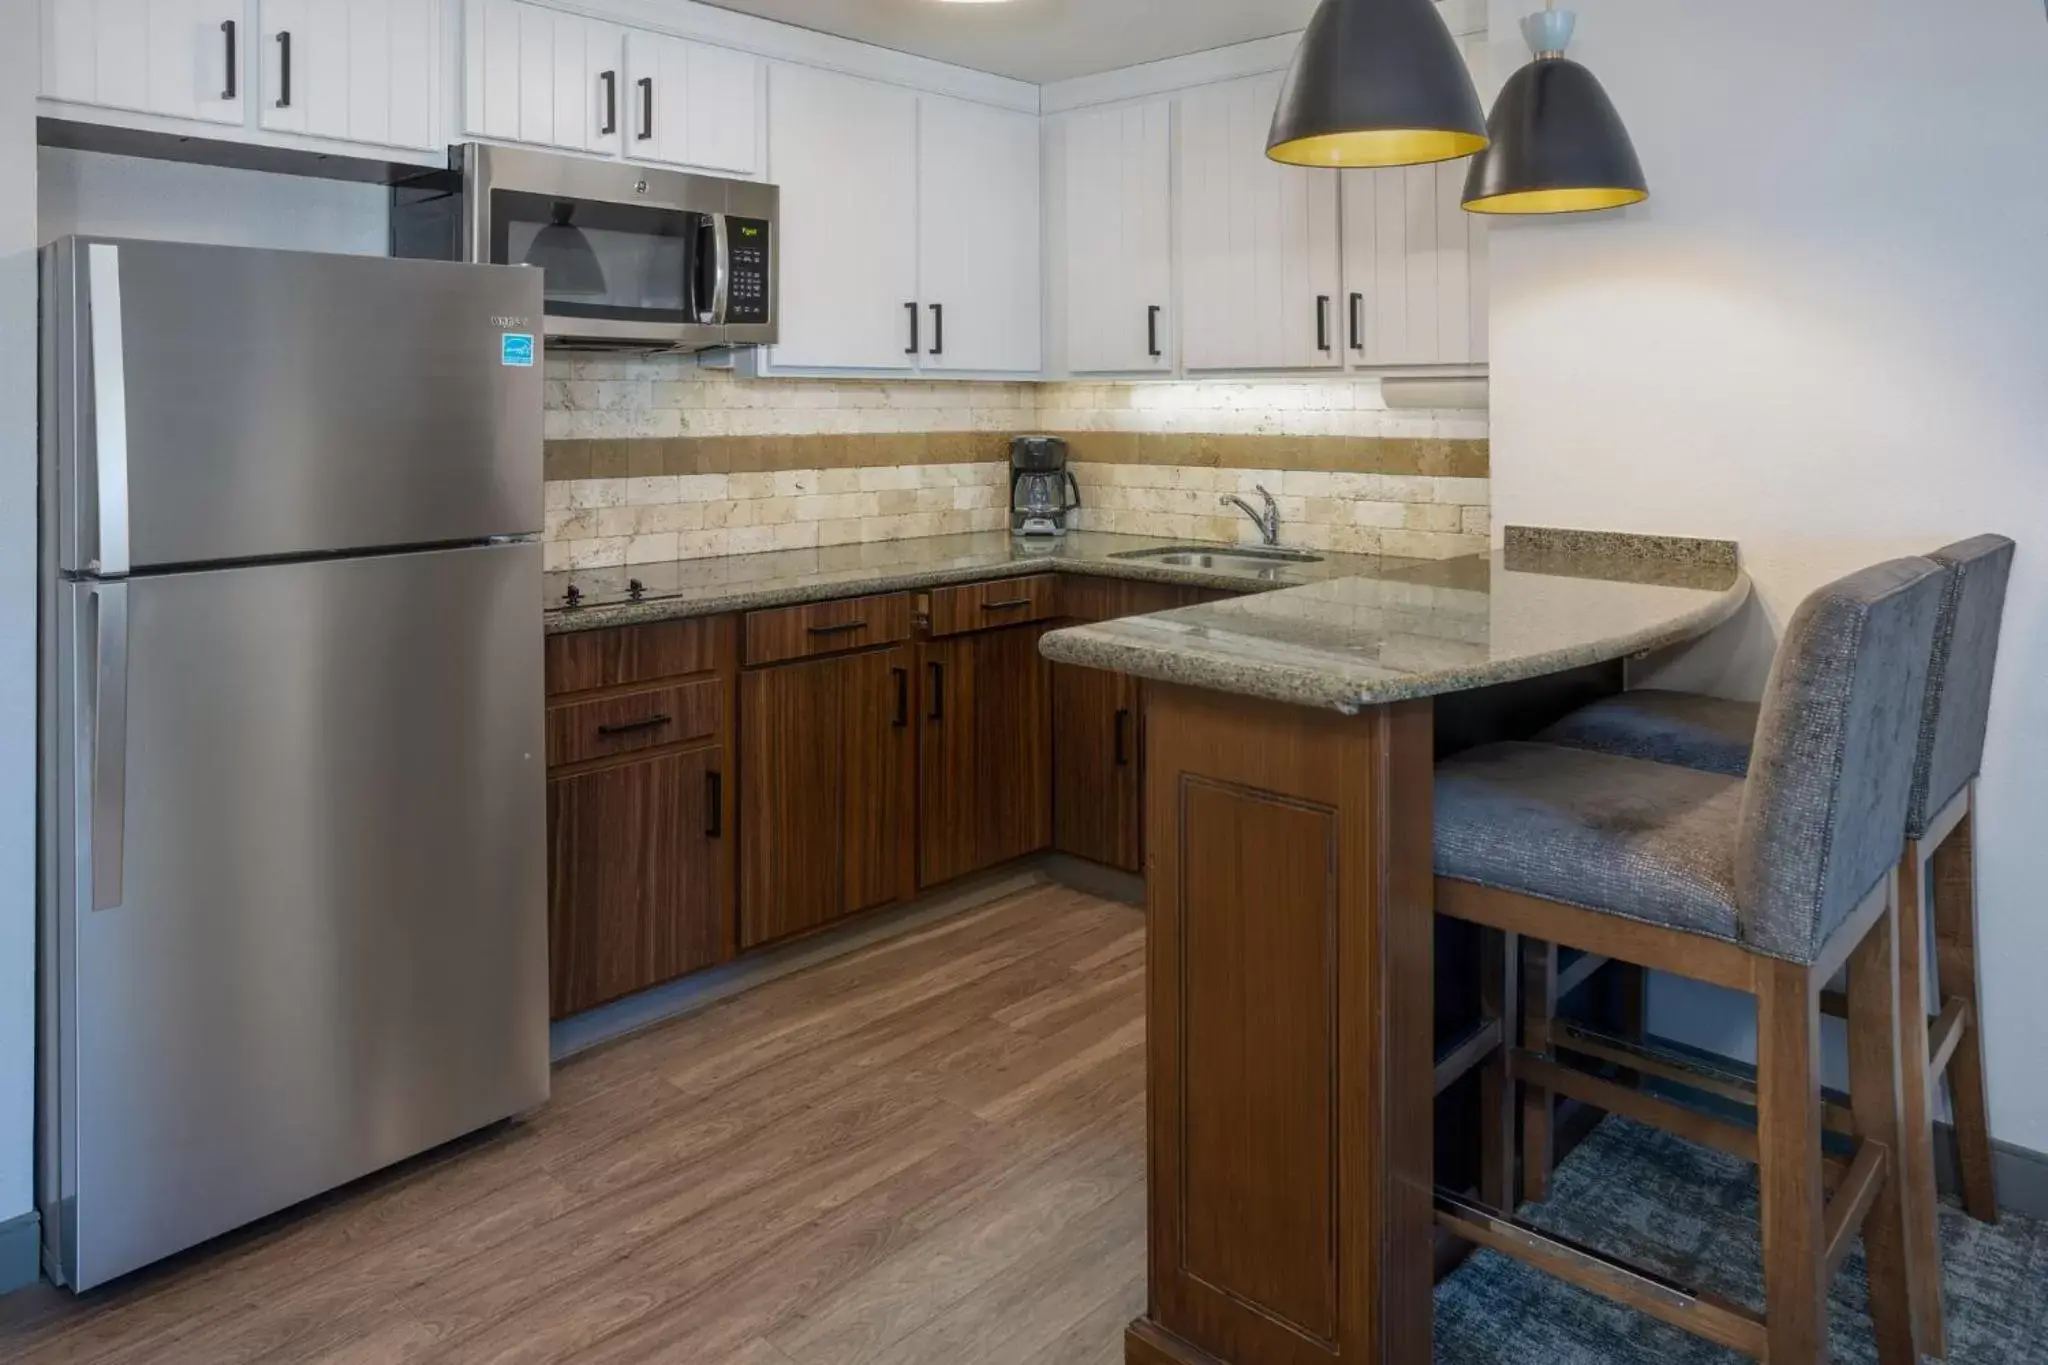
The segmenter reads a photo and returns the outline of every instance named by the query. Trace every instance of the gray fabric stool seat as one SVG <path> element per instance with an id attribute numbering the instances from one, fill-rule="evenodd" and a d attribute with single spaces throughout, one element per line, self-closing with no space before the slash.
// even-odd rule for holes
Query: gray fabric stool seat
<path id="1" fill-rule="evenodd" d="M 1535 736 L 1541 742 L 1677 765 L 1736 778 L 1746 776 L 1759 713 L 1759 705 L 1682 691 L 1644 689 L 1622 693 L 1582 708 Z"/>
<path id="2" fill-rule="evenodd" d="M 1734 941 L 1739 938 L 1734 853 L 1744 783 L 1737 779 L 1632 758 L 1536 743 L 1490 745 L 1439 765 L 1436 786 L 1436 874 Z"/>

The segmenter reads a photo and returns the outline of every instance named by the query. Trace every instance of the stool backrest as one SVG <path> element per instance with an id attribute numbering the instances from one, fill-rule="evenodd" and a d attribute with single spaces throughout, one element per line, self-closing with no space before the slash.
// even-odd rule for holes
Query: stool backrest
<path id="1" fill-rule="evenodd" d="M 1947 571 L 1923 558 L 1906 558 L 1865 569 L 1815 591 L 1796 610 L 1777 653 L 1763 700 L 1739 819 L 1735 867 L 1737 899 L 1744 939 L 1763 953 L 1811 962 L 1829 935 L 1900 860 L 1918 750 L 1918 729 Z"/>
<path id="2" fill-rule="evenodd" d="M 1935 551 L 1927 557 L 1951 571 L 1937 628 L 1919 735 L 1919 748 L 1907 825 L 1908 837 L 1920 838 L 1929 823 L 1981 770 L 1992 682 L 2015 543 L 2002 536 L 1983 535 Z"/>

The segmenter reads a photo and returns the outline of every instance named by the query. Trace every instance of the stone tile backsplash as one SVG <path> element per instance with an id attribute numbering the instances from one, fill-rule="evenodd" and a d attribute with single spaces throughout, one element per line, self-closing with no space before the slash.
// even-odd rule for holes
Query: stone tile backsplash
<path id="1" fill-rule="evenodd" d="M 1483 412 L 1388 412 L 1379 402 L 1377 381 L 1349 379 L 1256 383 L 1032 384 L 849 380 L 748 380 L 677 357 L 550 358 L 547 377 L 547 562 L 550 569 L 600 567 L 999 529 L 1007 525 L 1007 440 L 1011 434 L 1048 430 L 1070 440 L 1086 529 L 1215 541 L 1258 539 L 1252 522 L 1219 501 L 1263 485 L 1280 500 L 1283 544 L 1315 549 L 1442 558 L 1485 549 L 1489 541 L 1486 421 Z"/>

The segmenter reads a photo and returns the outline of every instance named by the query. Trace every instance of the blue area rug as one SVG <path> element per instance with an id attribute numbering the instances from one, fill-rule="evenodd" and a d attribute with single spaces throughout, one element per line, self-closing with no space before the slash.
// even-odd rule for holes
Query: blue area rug
<path id="1" fill-rule="evenodd" d="M 1558 1170 L 1548 1202 L 1524 1208 L 1522 1216 L 1537 1225 L 1760 1311 L 1763 1307 L 1756 1179 L 1748 1163 L 1625 1120 L 1610 1117 Z M 1603 1365 L 1613 1362 L 1656 1362 L 1660 1365 L 1730 1365 L 1746 1358 L 1541 1274 L 1495 1253 L 1482 1250 L 1440 1286 L 1436 1296 L 1436 1360 L 1442 1365 Z M 1944 1206 L 1941 1217 L 1950 1365 L 2011 1365 L 2048 1361 L 2048 1224 L 2008 1214 L 1995 1229 L 1970 1220 L 1959 1208 Z M 1876 1360 L 1868 1311 L 1865 1266 L 1860 1244 L 1830 1293 L 1832 1359 L 1857 1365 Z"/>

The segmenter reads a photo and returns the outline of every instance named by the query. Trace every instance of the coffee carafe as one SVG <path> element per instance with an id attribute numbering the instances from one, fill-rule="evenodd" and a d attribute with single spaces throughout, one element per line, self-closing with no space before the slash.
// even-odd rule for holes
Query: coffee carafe
<path id="1" fill-rule="evenodd" d="M 1066 441 L 1051 436 L 1025 436 L 1013 438 L 1011 445 L 1012 493 L 1012 534 L 1028 537 L 1061 536 L 1070 528 L 1071 514 L 1081 506 L 1078 485 L 1067 465 L 1068 451 Z"/>

